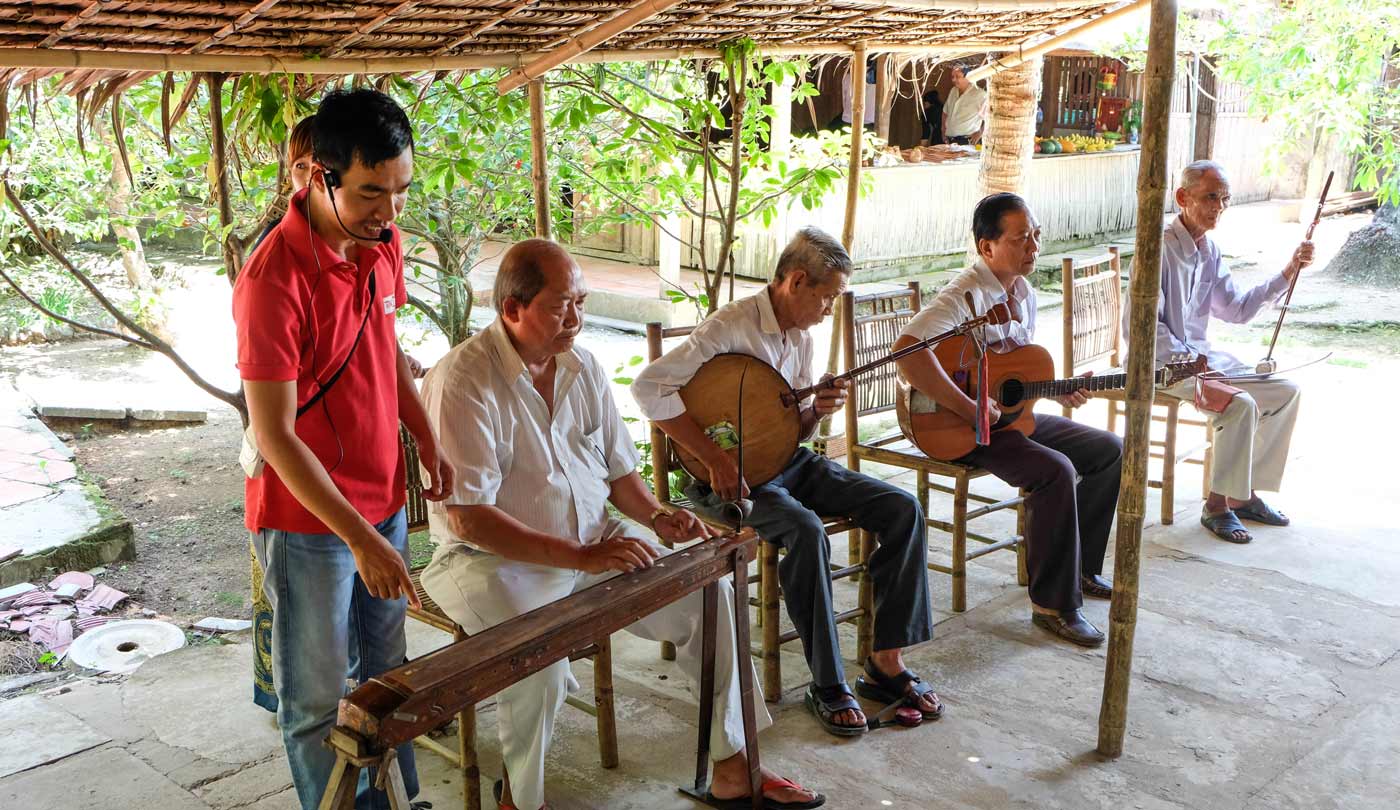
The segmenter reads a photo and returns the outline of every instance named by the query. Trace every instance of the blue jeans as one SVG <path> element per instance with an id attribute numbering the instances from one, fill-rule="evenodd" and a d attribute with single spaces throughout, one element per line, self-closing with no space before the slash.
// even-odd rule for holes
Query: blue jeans
<path id="1" fill-rule="evenodd" d="M 385 600 L 372 597 L 359 577 L 349 546 L 332 534 L 301 534 L 265 528 L 252 538 L 264 573 L 263 589 L 273 609 L 272 650 L 279 723 L 301 807 L 317 808 L 335 763 L 335 754 L 323 744 L 337 717 L 339 699 L 346 693 L 346 678 L 361 682 L 404 663 L 406 654 L 405 623 L 406 599 Z M 356 802 L 356 810 L 388 810 L 387 794 L 372 789 L 373 768 L 361 773 Z M 375 527 L 407 561 L 406 517 L 402 509 Z M 411 742 L 398 747 L 398 759 L 410 798 L 417 794 L 418 786 Z"/>

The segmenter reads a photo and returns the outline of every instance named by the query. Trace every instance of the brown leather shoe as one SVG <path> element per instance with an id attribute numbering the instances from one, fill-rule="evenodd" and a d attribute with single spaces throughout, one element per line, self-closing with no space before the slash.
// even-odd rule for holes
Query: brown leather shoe
<path id="1" fill-rule="evenodd" d="M 1080 580 L 1082 596 L 1104 599 L 1112 599 L 1112 583 L 1099 575 L 1082 575 Z"/>
<path id="2" fill-rule="evenodd" d="M 1033 624 L 1077 645 L 1088 647 L 1097 647 L 1104 643 L 1105 635 L 1086 619 L 1079 609 L 1059 611 L 1055 614 L 1046 614 L 1033 611 L 1032 618 Z"/>

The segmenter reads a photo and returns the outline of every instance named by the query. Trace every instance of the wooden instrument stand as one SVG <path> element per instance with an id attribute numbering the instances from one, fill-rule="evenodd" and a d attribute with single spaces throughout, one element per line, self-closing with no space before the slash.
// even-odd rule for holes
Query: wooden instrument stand
<path id="1" fill-rule="evenodd" d="M 615 632 L 697 590 L 703 590 L 702 653 L 696 767 L 693 785 L 680 790 L 697 798 L 705 795 L 709 778 L 709 743 L 713 712 L 719 579 L 733 574 L 736 648 L 741 658 L 738 673 L 753 810 L 763 810 L 754 701 L 753 671 L 746 659 L 750 646 L 748 612 L 748 564 L 759 541 L 751 528 L 698 543 L 661 558 L 643 571 L 620 575 L 440 649 L 369 680 L 340 701 L 337 725 L 325 741 L 338 757 L 320 804 L 320 810 L 353 810 L 361 768 L 377 768 L 376 785 L 387 792 L 392 810 L 409 810 L 409 801 L 394 748 L 440 725 L 463 710 L 563 658 L 601 636 Z"/>

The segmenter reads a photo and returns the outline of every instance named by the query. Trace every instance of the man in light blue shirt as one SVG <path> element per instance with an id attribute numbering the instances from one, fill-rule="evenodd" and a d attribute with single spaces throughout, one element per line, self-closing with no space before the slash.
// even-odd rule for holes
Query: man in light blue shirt
<path id="1" fill-rule="evenodd" d="M 1175 196 L 1180 212 L 1166 230 L 1162 244 L 1161 280 L 1155 353 L 1159 364 L 1181 355 L 1207 355 L 1210 369 L 1223 371 L 1254 370 L 1228 353 L 1211 349 L 1207 334 L 1211 317 L 1233 323 L 1247 323 L 1269 304 L 1280 299 L 1300 271 L 1313 261 L 1313 243 L 1303 240 L 1281 272 L 1248 290 L 1238 287 L 1222 259 L 1220 248 L 1209 237 L 1230 201 L 1229 184 L 1221 165 L 1204 159 L 1185 166 Z M 1240 519 L 1276 526 L 1288 525 L 1288 518 L 1259 499 L 1256 490 L 1277 491 L 1280 487 L 1300 398 L 1299 387 L 1286 379 L 1232 382 L 1243 391 L 1232 398 L 1223 413 L 1210 415 L 1215 444 L 1210 490 L 1201 517 L 1201 523 L 1221 539 L 1245 544 L 1253 538 Z M 1185 399 L 1194 397 L 1194 377 L 1167 389 L 1165 393 Z M 1123 328 L 1125 337 L 1129 333 L 1125 308 Z"/>

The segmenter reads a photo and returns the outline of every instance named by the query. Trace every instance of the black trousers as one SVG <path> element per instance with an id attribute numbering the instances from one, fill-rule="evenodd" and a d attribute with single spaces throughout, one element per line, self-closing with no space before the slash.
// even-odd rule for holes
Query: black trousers
<path id="1" fill-rule="evenodd" d="M 1082 606 L 1079 576 L 1100 574 L 1116 505 L 1120 482 L 1122 442 L 1117 435 L 1058 416 L 1036 414 L 1035 429 L 1029 437 L 1013 429 L 994 432 L 991 443 L 964 456 L 960 461 L 984 468 L 1007 483 L 1027 490 L 1027 553 L 1030 598 L 1035 605 L 1053 610 L 1069 610 Z M 1076 486 L 1076 475 L 1083 478 Z"/>

